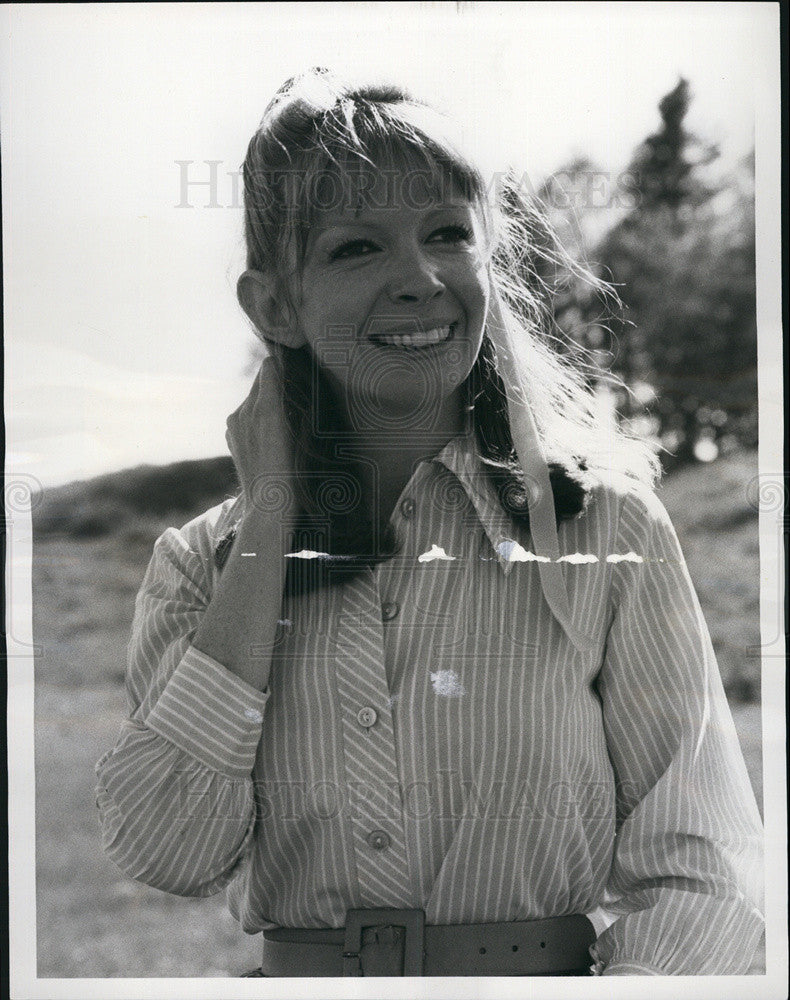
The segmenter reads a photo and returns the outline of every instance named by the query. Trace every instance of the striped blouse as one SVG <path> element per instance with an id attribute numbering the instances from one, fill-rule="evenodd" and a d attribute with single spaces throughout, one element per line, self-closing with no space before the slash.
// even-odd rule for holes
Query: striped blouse
<path id="1" fill-rule="evenodd" d="M 232 500 L 159 538 L 137 601 L 127 673 L 128 716 L 116 745 L 97 765 L 99 810 L 105 850 L 127 875 L 170 893 L 203 897 L 227 887 L 230 910 L 249 934 L 273 927 L 342 927 L 349 907 L 421 907 L 429 924 L 527 920 L 578 913 L 591 914 L 599 936 L 592 950 L 593 972 L 608 974 L 733 974 L 746 972 L 761 933 L 761 824 L 704 621 L 672 525 L 655 495 L 639 487 L 598 486 L 585 513 L 558 527 L 563 571 L 575 616 L 594 644 L 589 653 L 576 651 L 545 603 L 528 531 L 506 517 L 473 449 L 458 437 L 416 468 L 391 518 L 403 544 L 399 554 L 355 579 L 284 601 L 269 686 L 263 694 L 190 645 L 218 578 L 213 551 L 233 520 Z"/>

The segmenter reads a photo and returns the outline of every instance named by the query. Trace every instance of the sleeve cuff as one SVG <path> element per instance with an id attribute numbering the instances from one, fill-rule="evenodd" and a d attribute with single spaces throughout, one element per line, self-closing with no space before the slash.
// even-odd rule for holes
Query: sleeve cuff
<path id="1" fill-rule="evenodd" d="M 603 976 L 628 976 L 639 975 L 662 976 L 666 973 L 653 967 L 633 962 L 619 962 L 605 968 L 601 974 Z"/>
<path id="2" fill-rule="evenodd" d="M 665 887 L 646 890 L 644 901 L 654 904 L 622 916 L 601 934 L 591 949 L 591 956 L 599 962 L 601 975 L 651 974 L 664 976 L 691 975 L 743 975 L 749 967 L 763 929 L 762 915 L 743 897 L 722 897 Z"/>
<path id="3" fill-rule="evenodd" d="M 264 709 L 270 694 L 255 689 L 209 656 L 190 646 L 169 680 L 161 695 L 143 722 L 149 728 L 209 768 L 233 778 L 245 778 L 251 774 L 260 737 Z"/>

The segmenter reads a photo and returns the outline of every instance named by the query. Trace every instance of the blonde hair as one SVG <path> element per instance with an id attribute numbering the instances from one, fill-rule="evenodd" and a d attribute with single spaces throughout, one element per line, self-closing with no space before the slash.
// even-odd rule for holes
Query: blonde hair
<path id="1" fill-rule="evenodd" d="M 446 186 L 446 194 L 471 201 L 479 211 L 492 245 L 490 275 L 511 318 L 527 395 L 552 473 L 558 520 L 580 513 L 591 480 L 607 481 L 615 476 L 652 485 L 659 471 L 658 460 L 649 445 L 602 418 L 593 385 L 601 373 L 581 348 L 566 344 L 561 357 L 553 321 L 553 285 L 546 275 L 547 266 L 561 267 L 606 292 L 606 286 L 573 262 L 558 243 L 539 204 L 506 172 L 488 176 L 465 144 L 463 130 L 446 116 L 398 87 L 376 84 L 358 86 L 342 82 L 327 70 L 313 69 L 286 82 L 272 100 L 250 142 L 243 168 L 247 267 L 275 275 L 287 297 L 297 292 L 308 234 L 317 212 L 338 205 L 338 199 L 364 196 L 366 181 L 388 171 L 428 171 L 433 181 Z M 480 455 L 498 487 L 521 482 L 507 415 L 507 403 L 493 345 L 487 335 L 468 380 Z M 311 434 L 312 416 L 307 416 L 321 373 L 308 363 L 307 348 L 295 349 L 270 344 L 284 371 L 287 410 L 303 465 L 331 470 L 334 458 Z M 511 488 L 509 514 L 528 520 L 526 498 Z M 304 509 L 314 509 L 313 497 L 302 496 Z M 319 385 L 319 394 L 331 399 L 329 385 Z M 356 550 L 352 538 L 345 548 Z"/>

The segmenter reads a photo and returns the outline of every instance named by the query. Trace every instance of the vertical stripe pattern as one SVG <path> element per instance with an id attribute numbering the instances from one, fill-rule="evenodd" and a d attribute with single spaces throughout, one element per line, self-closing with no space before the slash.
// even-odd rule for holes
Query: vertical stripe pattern
<path id="1" fill-rule="evenodd" d="M 401 804 L 401 793 L 388 687 L 384 666 L 384 627 L 381 603 L 374 573 L 370 571 L 346 585 L 337 633 L 335 674 L 342 721 L 344 761 L 361 904 L 365 907 L 390 906 L 408 906 L 413 904 Z M 368 726 L 360 722 L 360 712 L 375 713 L 375 722 Z"/>
<path id="2" fill-rule="evenodd" d="M 512 524 L 500 507 L 473 450 L 460 437 L 416 469 L 391 517 L 403 543 L 398 555 L 355 580 L 283 602 L 284 629 L 264 695 L 189 645 L 217 582 L 212 552 L 232 516 L 229 503 L 160 538 L 138 598 L 128 669 L 129 716 L 116 746 L 98 762 L 98 800 L 105 848 L 123 871 L 167 891 L 200 896 L 228 887 L 229 907 L 248 933 L 271 927 L 340 927 L 351 907 L 420 906 L 432 924 L 532 919 L 606 909 L 614 922 L 600 934 L 594 950 L 598 970 L 666 974 L 737 972 L 747 969 L 761 926 L 761 826 L 707 632 L 672 526 L 656 497 L 643 489 L 601 485 L 582 516 L 559 527 L 560 563 L 576 623 L 593 641 L 590 651 L 575 650 L 545 601 L 528 531 Z"/>

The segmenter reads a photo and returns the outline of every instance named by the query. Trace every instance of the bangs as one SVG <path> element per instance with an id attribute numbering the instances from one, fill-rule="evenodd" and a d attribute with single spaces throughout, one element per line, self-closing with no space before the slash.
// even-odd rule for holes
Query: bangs
<path id="1" fill-rule="evenodd" d="M 369 143 L 364 151 L 340 149 L 325 159 L 314 178 L 308 178 L 305 221 L 312 222 L 317 211 L 353 210 L 360 211 L 367 207 L 419 207 L 425 203 L 426 194 L 439 202 L 476 203 L 481 197 L 481 188 L 476 175 L 469 167 L 423 145 L 395 146 L 388 142 L 379 148 Z"/>
<path id="2" fill-rule="evenodd" d="M 248 268 L 278 273 L 287 295 L 296 288 L 303 265 L 309 234 L 319 212 L 358 212 L 365 208 L 427 207 L 434 202 L 449 205 L 473 205 L 488 235 L 495 235 L 498 208 L 488 197 L 496 192 L 487 188 L 479 151 L 475 152 L 472 136 L 448 117 L 395 88 L 380 86 L 353 88 L 339 84 L 328 72 L 316 70 L 286 83 L 269 106 L 259 128 L 250 143 L 244 165 L 245 223 Z"/>
<path id="3" fill-rule="evenodd" d="M 289 207 L 300 264 L 303 259 L 308 233 L 319 212 L 361 211 L 365 208 L 426 207 L 426 196 L 448 205 L 473 203 L 488 218 L 485 183 L 479 171 L 462 152 L 450 132 L 451 124 L 435 111 L 417 104 L 403 103 L 383 105 L 346 99 L 316 120 L 312 143 L 291 157 L 291 168 L 298 181 L 290 186 L 295 200 Z"/>

